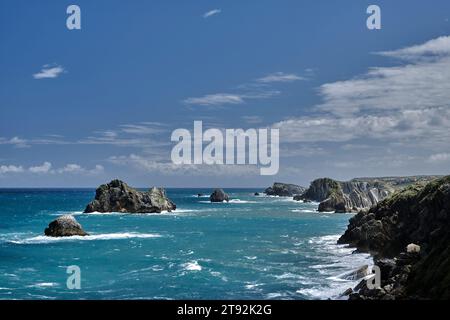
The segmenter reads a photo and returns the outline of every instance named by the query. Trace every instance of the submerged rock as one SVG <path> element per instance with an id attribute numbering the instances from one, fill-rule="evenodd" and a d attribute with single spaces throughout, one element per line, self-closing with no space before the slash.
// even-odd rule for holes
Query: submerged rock
<path id="1" fill-rule="evenodd" d="M 290 197 L 303 194 L 305 192 L 306 188 L 297 185 L 275 182 L 272 187 L 268 188 L 264 191 L 266 195 L 275 196 L 286 197 Z"/>
<path id="2" fill-rule="evenodd" d="M 229 198 L 228 194 L 225 193 L 223 189 L 215 189 L 213 193 L 210 196 L 210 201 L 213 202 L 222 202 L 224 201 L 229 202 Z"/>
<path id="3" fill-rule="evenodd" d="M 152 213 L 166 211 L 170 212 L 176 209 L 176 205 L 167 197 L 164 188 L 153 188 L 146 192 L 138 191 L 130 187 L 125 183 L 119 180 L 114 180 L 107 184 L 101 185 L 96 191 L 95 199 L 86 206 L 85 213 L 96 212 L 112 212 L 135 213 Z"/>
<path id="4" fill-rule="evenodd" d="M 81 236 L 89 235 L 83 229 L 82 227 L 76 220 L 72 215 L 64 215 L 59 217 L 55 220 L 51 222 L 44 232 L 46 236 L 55 237 Z"/>

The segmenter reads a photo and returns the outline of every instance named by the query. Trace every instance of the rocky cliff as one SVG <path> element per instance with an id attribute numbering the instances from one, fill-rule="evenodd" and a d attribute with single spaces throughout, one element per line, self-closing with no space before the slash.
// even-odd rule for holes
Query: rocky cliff
<path id="1" fill-rule="evenodd" d="M 359 213 L 351 219 L 347 230 L 338 242 L 342 244 L 349 244 L 361 251 L 367 251 L 375 255 L 375 264 L 383 267 L 381 277 L 382 283 L 381 288 L 369 290 L 363 285 L 358 293 L 351 295 L 351 299 L 409 299 L 414 298 L 437 299 L 450 299 L 450 175 L 427 183 L 420 183 L 412 185 L 396 192 L 370 209 Z"/>
<path id="2" fill-rule="evenodd" d="M 264 193 L 267 195 L 274 196 L 287 197 L 291 197 L 297 195 L 303 194 L 307 188 L 296 185 L 276 182 L 275 182 L 272 187 L 265 189 Z"/>
<path id="3" fill-rule="evenodd" d="M 338 181 L 328 178 L 322 178 L 313 181 L 310 186 L 302 196 L 294 198 L 297 200 L 308 200 L 320 202 L 318 212 L 357 212 L 363 209 L 367 209 L 375 205 L 380 201 L 384 199 L 395 191 L 418 181 L 430 181 L 437 177 L 431 176 L 420 176 L 418 177 L 397 177 L 375 178 L 358 178 L 344 182 Z"/>
<path id="4" fill-rule="evenodd" d="M 369 208 L 388 196 L 389 194 L 393 192 L 393 188 L 385 184 L 378 182 L 373 182 L 352 180 L 347 182 L 342 182 L 327 178 L 322 178 L 313 181 L 308 189 L 300 198 L 313 201 L 320 202 L 318 210 L 321 212 L 356 212 L 364 208 Z"/>
<path id="5" fill-rule="evenodd" d="M 92 202 L 88 204 L 85 210 L 86 213 L 95 212 L 113 212 L 136 213 L 150 213 L 175 210 L 176 206 L 171 200 L 167 198 L 164 188 L 153 188 L 145 192 L 138 191 L 130 187 L 125 183 L 119 180 L 114 180 L 109 183 L 102 185 L 98 188 L 97 187 L 95 198 Z"/>

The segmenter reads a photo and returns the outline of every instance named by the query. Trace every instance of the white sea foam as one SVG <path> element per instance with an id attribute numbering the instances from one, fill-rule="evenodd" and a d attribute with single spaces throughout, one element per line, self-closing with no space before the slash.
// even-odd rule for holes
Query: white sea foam
<path id="1" fill-rule="evenodd" d="M 369 254 L 354 254 L 352 249 L 345 245 L 338 245 L 337 242 L 339 235 L 326 235 L 328 236 L 313 237 L 308 240 L 308 244 L 312 247 L 315 253 L 314 258 L 319 260 L 320 262 L 310 266 L 309 269 L 314 270 L 322 276 L 316 277 L 319 281 L 306 288 L 300 289 L 296 292 L 303 295 L 310 299 L 325 299 L 329 298 L 336 299 L 344 299 L 341 295 L 346 289 L 355 287 L 360 280 L 354 279 L 346 279 L 342 276 L 348 274 L 357 269 L 363 265 L 369 265 L 374 264 Z"/>
<path id="2" fill-rule="evenodd" d="M 228 203 L 227 201 L 219 202 L 203 201 L 199 201 L 199 203 L 217 204 L 242 204 L 255 203 L 259 203 L 256 201 L 247 200 L 235 199 L 230 199 Z"/>
<path id="3" fill-rule="evenodd" d="M 99 212 L 95 211 L 95 212 L 86 213 L 82 211 L 71 212 L 68 214 L 75 215 L 82 215 L 103 216 L 115 216 L 132 215 L 137 216 L 137 215 L 141 216 L 162 215 L 175 215 L 183 213 L 189 213 L 198 211 L 200 210 L 188 209 L 181 209 L 177 208 L 177 209 L 170 212 L 168 211 L 143 213 L 137 213 L 115 212 Z M 61 214 L 51 214 L 58 217 L 64 213 L 59 213 Z"/>
<path id="4" fill-rule="evenodd" d="M 27 287 L 32 287 L 36 288 L 36 287 L 40 288 L 49 287 L 54 287 L 59 285 L 58 283 L 48 282 L 43 282 L 41 283 L 37 283 L 29 286 Z"/>
<path id="5" fill-rule="evenodd" d="M 237 199 L 232 199 L 228 202 L 231 203 L 258 203 L 255 201 L 245 200 Z"/>
<path id="6" fill-rule="evenodd" d="M 196 260 L 185 263 L 181 265 L 184 269 L 184 270 L 191 271 L 201 271 L 202 269 L 202 268 Z"/>
<path id="7" fill-rule="evenodd" d="M 294 209 L 290 211 L 293 212 L 308 213 L 317 213 L 317 211 L 316 210 L 308 209 Z"/>
<path id="8" fill-rule="evenodd" d="M 136 233 L 130 232 L 132 233 L 116 233 L 100 234 L 84 236 L 57 237 L 37 236 L 20 240 L 12 240 L 8 242 L 18 244 L 41 244 L 61 242 L 76 241 L 81 241 L 104 240 L 115 240 L 135 238 L 156 238 L 163 237 L 159 234 L 154 234 Z"/>

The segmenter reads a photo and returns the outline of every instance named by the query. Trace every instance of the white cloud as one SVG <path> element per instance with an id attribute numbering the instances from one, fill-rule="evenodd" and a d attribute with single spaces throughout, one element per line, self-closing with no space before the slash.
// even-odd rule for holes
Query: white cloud
<path id="1" fill-rule="evenodd" d="M 16 136 L 10 139 L 2 138 L 0 138 L 0 145 L 12 145 L 16 148 L 26 148 L 30 146 L 27 140 L 20 138 Z"/>
<path id="2" fill-rule="evenodd" d="M 427 161 L 431 163 L 437 163 L 446 162 L 450 160 L 450 153 L 437 153 L 439 154 L 434 154 L 429 157 Z"/>
<path id="3" fill-rule="evenodd" d="M 121 125 L 120 127 L 122 132 L 139 135 L 155 134 L 164 132 L 165 130 L 161 128 L 161 124 L 157 123 L 144 123 L 140 124 L 131 124 Z"/>
<path id="4" fill-rule="evenodd" d="M 450 36 L 441 36 L 443 37 L 436 38 L 419 45 L 416 45 L 396 50 L 390 51 L 379 52 L 378 54 L 386 56 L 393 57 L 406 60 L 420 60 L 428 58 L 447 56 L 450 55 Z"/>
<path id="5" fill-rule="evenodd" d="M 24 172 L 24 170 L 22 166 L 8 165 L 1 165 L 0 168 L 0 174 L 11 173 L 20 173 Z"/>
<path id="6" fill-rule="evenodd" d="M 191 105 L 213 106 L 217 105 L 232 104 L 240 104 L 244 103 L 244 99 L 241 95 L 221 93 L 215 94 L 206 95 L 202 97 L 198 97 L 188 98 L 184 100 L 185 103 Z"/>
<path id="7" fill-rule="evenodd" d="M 273 89 L 272 83 L 290 82 L 304 79 L 294 74 L 286 74 L 281 72 L 277 72 L 247 83 L 242 84 L 236 87 L 239 91 L 236 93 L 222 93 L 210 94 L 199 97 L 191 97 L 183 100 L 184 103 L 190 105 L 210 106 L 231 105 L 237 105 L 245 103 L 246 100 L 257 99 L 268 99 L 278 95 L 282 92 Z"/>
<path id="8" fill-rule="evenodd" d="M 265 83 L 282 82 L 291 82 L 300 80 L 304 80 L 305 79 L 295 74 L 288 74 L 281 72 L 277 72 L 268 75 L 261 78 L 257 79 L 257 82 Z"/>
<path id="9" fill-rule="evenodd" d="M 43 162 L 45 163 L 40 166 L 34 166 L 29 168 L 29 171 L 33 173 L 47 173 L 51 170 L 52 166 L 53 165 L 49 162 Z"/>
<path id="10" fill-rule="evenodd" d="M 100 165 L 96 165 L 93 169 L 87 169 L 78 164 L 68 164 L 62 168 L 56 170 L 57 173 L 62 174 L 66 173 L 73 174 L 79 173 L 82 174 L 99 174 L 103 172 L 104 172 L 104 167 Z"/>
<path id="11" fill-rule="evenodd" d="M 259 175 L 259 167 L 252 165 L 204 165 L 206 164 L 198 165 L 176 165 L 171 162 L 157 161 L 149 159 L 139 155 L 131 154 L 127 156 L 114 156 L 109 158 L 108 161 L 116 165 L 132 166 L 146 173 L 159 173 L 165 175 L 178 175 L 201 176 L 232 176 L 255 175 Z"/>
<path id="12" fill-rule="evenodd" d="M 11 173 L 21 173 L 42 174 L 86 174 L 90 175 L 97 174 L 104 172 L 104 167 L 100 165 L 96 165 L 93 169 L 87 169 L 77 164 L 68 164 L 62 168 L 56 169 L 52 169 L 53 167 L 50 162 L 46 161 L 42 165 L 32 166 L 25 170 L 22 166 L 8 165 L 4 165 L 0 166 L 0 174 Z"/>
<path id="13" fill-rule="evenodd" d="M 220 9 L 215 9 L 211 10 L 203 14 L 203 18 L 208 18 L 221 13 L 223 11 Z"/>
<path id="14" fill-rule="evenodd" d="M 323 115 L 311 117 L 302 117 L 289 119 L 275 123 L 273 126 L 280 129 L 280 140 L 284 142 L 345 142 L 360 138 L 368 140 L 373 139 L 393 141 L 394 138 L 397 142 L 403 139 L 420 139 L 426 141 L 445 141 L 450 138 L 450 108 L 440 107 L 438 108 L 427 108 L 420 110 L 401 110 L 381 115 L 360 115 L 358 116 L 348 115 L 337 117 L 330 115 Z"/>
<path id="15" fill-rule="evenodd" d="M 324 103 L 318 106 L 318 110 L 330 112 L 338 116 L 345 114 L 354 114 L 360 112 L 367 112 L 388 111 L 406 109 L 422 109 L 449 105 L 450 97 L 450 37 L 441 37 L 421 45 L 380 53 L 385 56 L 393 56 L 406 59 L 408 63 L 400 66 L 371 68 L 365 75 L 348 80 L 325 84 L 320 87 L 320 93 L 323 99 Z M 434 54 L 434 58 L 429 60 L 430 54 Z"/>
<path id="16" fill-rule="evenodd" d="M 56 78 L 66 70 L 61 66 L 56 66 L 44 65 L 40 71 L 40 72 L 33 74 L 33 78 L 36 79 Z"/>

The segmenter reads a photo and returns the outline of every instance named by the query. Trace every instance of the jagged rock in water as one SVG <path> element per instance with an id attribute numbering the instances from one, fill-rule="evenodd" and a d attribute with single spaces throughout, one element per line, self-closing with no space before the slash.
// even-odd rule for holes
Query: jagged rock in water
<path id="1" fill-rule="evenodd" d="M 375 264 L 381 264 L 382 274 L 382 289 L 375 291 L 366 289 L 351 295 L 351 299 L 450 299 L 450 175 L 430 182 L 426 184 L 422 183 L 416 184 L 396 192 L 367 211 L 362 211 L 352 218 L 344 235 L 339 239 L 338 243 L 354 246 L 360 251 L 367 251 L 375 255 Z M 388 261 L 384 258 L 395 258 Z"/>
<path id="2" fill-rule="evenodd" d="M 59 217 L 55 220 L 51 222 L 44 232 L 46 236 L 55 237 L 83 236 L 89 235 L 83 229 L 82 227 L 76 220 L 72 215 L 64 215 Z"/>
<path id="3" fill-rule="evenodd" d="M 98 188 L 97 187 L 95 198 L 92 202 L 88 204 L 85 210 L 86 213 L 95 212 L 112 212 L 135 213 L 152 213 L 166 211 L 170 212 L 176 209 L 176 205 L 167 197 L 164 188 L 153 188 L 146 192 L 138 191 L 130 187 L 122 181 L 118 180 L 114 180 L 109 183 L 102 185 Z"/>
<path id="4" fill-rule="evenodd" d="M 264 192 L 267 195 L 273 196 L 288 197 L 292 197 L 296 195 L 300 195 L 304 193 L 306 189 L 306 188 L 297 185 L 275 182 L 272 187 L 267 188 Z"/>
<path id="5" fill-rule="evenodd" d="M 225 193 L 223 189 L 215 189 L 213 193 L 210 196 L 210 201 L 213 202 L 225 202 L 223 201 L 229 202 L 229 198 L 228 194 Z"/>

